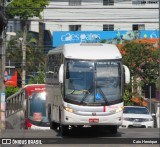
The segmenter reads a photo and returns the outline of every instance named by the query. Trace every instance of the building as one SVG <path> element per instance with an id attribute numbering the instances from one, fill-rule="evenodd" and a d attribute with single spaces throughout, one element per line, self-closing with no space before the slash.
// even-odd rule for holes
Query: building
<path id="1" fill-rule="evenodd" d="M 30 18 L 30 22 L 28 28 L 32 32 L 38 33 L 40 30 L 39 24 L 41 23 L 45 24 L 41 27 L 44 30 L 46 30 L 52 34 L 58 31 L 98 31 L 116 31 L 118 32 L 124 30 L 150 30 L 154 31 L 159 30 L 159 0 L 97 0 L 50 0 L 50 3 L 44 10 L 41 14 L 43 19 L 35 18 Z M 7 30 L 9 32 L 16 32 L 22 28 L 23 26 L 18 19 L 13 20 L 9 20 Z M 51 44 L 44 40 L 44 45 L 46 52 L 51 48 Z M 50 42 L 52 41 L 50 38 Z"/>
<path id="2" fill-rule="evenodd" d="M 42 13 L 43 19 L 42 19 L 45 24 L 46 29 L 51 31 L 51 33 L 55 31 L 102 31 L 125 30 L 159 30 L 159 0 L 51 0 L 50 4 L 46 8 Z M 32 18 L 30 30 L 38 31 L 38 22 L 36 18 Z"/>

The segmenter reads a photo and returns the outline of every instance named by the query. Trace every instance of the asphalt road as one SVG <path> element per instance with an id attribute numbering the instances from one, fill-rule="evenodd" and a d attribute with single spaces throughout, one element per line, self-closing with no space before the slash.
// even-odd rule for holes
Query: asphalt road
<path id="1" fill-rule="evenodd" d="M 13 147 L 15 146 L 19 147 L 38 146 L 51 147 L 49 146 L 60 147 L 66 146 L 69 147 L 82 147 L 80 146 L 87 147 L 111 147 L 127 146 L 146 147 L 159 147 L 160 139 L 160 131 L 158 128 L 148 129 L 145 128 L 119 129 L 117 134 L 115 135 L 110 133 L 106 130 L 97 128 L 84 128 L 80 129 L 76 129 L 70 130 L 70 132 L 69 136 L 65 137 L 61 137 L 61 136 L 57 130 L 57 132 L 52 130 L 1 130 L 0 138 L 11 139 L 12 144 Z M 2 147 L 7 147 L 12 145 L 10 145 L 4 145 L 3 143 Z M 36 142 L 40 145 L 32 145 L 32 143 L 36 143 Z M 20 142 L 16 141 L 20 139 Z M 30 145 L 27 144 L 30 143 Z"/>
<path id="2" fill-rule="evenodd" d="M 116 134 L 112 134 L 106 130 L 102 128 L 95 128 L 87 127 L 89 128 L 84 128 L 78 129 L 78 128 L 70 130 L 69 135 L 66 137 L 64 138 L 105 138 L 109 137 L 124 138 L 156 138 L 160 137 L 160 129 L 156 128 L 136 128 L 124 129 L 122 128 L 118 129 L 118 133 Z M 1 139 L 2 137 L 5 138 L 62 138 L 59 132 L 58 131 L 50 130 L 21 130 L 10 129 L 6 130 L 1 130 Z"/>

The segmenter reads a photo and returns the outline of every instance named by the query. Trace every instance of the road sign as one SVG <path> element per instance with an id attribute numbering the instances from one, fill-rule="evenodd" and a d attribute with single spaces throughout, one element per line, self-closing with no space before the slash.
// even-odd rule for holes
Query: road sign
<path id="1" fill-rule="evenodd" d="M 145 98 L 155 98 L 156 96 L 156 87 L 155 83 L 148 83 L 146 84 L 145 85 Z"/>
<path id="2" fill-rule="evenodd" d="M 3 91 L 1 94 L 1 103 L 6 101 L 5 100 L 6 95 Z"/>

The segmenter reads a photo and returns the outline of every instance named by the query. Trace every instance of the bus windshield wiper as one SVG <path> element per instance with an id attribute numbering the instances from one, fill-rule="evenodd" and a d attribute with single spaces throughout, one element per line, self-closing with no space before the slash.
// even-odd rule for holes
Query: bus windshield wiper
<path id="1" fill-rule="evenodd" d="M 93 89 L 93 87 L 89 88 L 87 91 L 89 92 L 86 92 L 80 103 L 84 103 L 83 102 L 87 97 L 88 95 L 92 93 Z"/>
<path id="2" fill-rule="evenodd" d="M 84 103 L 83 102 L 87 97 L 90 93 L 91 92 L 86 92 L 80 103 Z"/>
<path id="3" fill-rule="evenodd" d="M 102 96 L 102 97 L 106 104 L 110 104 L 109 103 L 107 99 L 100 86 L 98 86 L 96 87 L 100 90 L 99 91 Z"/>

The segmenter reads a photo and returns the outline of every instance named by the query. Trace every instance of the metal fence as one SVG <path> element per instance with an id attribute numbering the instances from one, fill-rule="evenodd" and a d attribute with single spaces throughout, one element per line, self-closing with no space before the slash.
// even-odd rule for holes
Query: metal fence
<path id="1" fill-rule="evenodd" d="M 6 118 L 10 116 L 23 109 L 23 104 L 25 96 L 23 87 L 22 89 L 21 89 L 17 92 L 6 99 L 6 109 L 5 114 Z"/>

